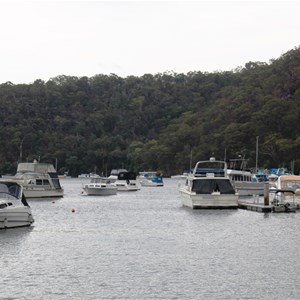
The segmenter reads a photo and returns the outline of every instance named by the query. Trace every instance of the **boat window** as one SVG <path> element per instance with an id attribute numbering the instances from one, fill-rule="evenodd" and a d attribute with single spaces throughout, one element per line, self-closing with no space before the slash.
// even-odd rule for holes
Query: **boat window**
<path id="1" fill-rule="evenodd" d="M 0 209 L 6 208 L 7 206 L 7 204 L 5 203 L 1 203 L 0 205 Z"/>
<path id="2" fill-rule="evenodd" d="M 48 179 L 44 179 L 43 182 L 44 185 L 50 185 L 49 180 Z"/>
<path id="3" fill-rule="evenodd" d="M 0 192 L 7 193 L 8 193 L 8 186 L 7 188 L 6 184 L 0 184 Z"/>
<path id="4" fill-rule="evenodd" d="M 36 185 L 42 185 L 43 183 L 41 179 L 37 179 L 36 181 Z"/>

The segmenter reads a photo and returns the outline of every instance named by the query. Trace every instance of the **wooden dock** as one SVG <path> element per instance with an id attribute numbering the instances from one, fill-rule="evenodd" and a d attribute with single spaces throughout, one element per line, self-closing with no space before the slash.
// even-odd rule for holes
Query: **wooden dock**
<path id="1" fill-rule="evenodd" d="M 253 202 L 253 198 L 252 201 L 243 199 L 239 199 L 238 202 L 238 207 L 241 209 L 249 210 L 259 212 L 272 212 L 272 205 L 266 205 L 263 203 L 257 202 Z"/>

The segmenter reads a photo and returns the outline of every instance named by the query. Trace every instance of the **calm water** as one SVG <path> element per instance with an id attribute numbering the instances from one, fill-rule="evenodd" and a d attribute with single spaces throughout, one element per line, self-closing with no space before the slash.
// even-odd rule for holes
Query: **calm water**
<path id="1" fill-rule="evenodd" d="M 144 187 L 139 192 L 121 193 L 115 196 L 101 197 L 81 195 L 82 179 L 63 179 L 61 182 L 65 189 L 65 197 L 58 200 L 30 200 L 35 220 L 34 227 L 0 231 L 0 278 L 1 286 L 0 299 L 209 299 L 300 299 L 300 222 L 300 212 L 292 214 L 266 214 L 241 210 L 193 210 L 181 207 L 181 199 L 177 190 L 178 180 L 165 179 L 165 186 L 160 188 Z"/>

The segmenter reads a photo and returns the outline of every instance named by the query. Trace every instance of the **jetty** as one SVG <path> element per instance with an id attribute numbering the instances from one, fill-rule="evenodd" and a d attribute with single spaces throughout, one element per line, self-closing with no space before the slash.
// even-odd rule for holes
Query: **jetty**
<path id="1" fill-rule="evenodd" d="M 300 205 L 295 202 L 295 192 L 291 190 L 277 190 L 273 191 L 275 196 L 270 204 L 270 195 L 269 184 L 265 182 L 264 191 L 264 196 L 260 197 L 257 195 L 253 195 L 253 197 L 240 197 L 238 201 L 238 208 L 248 210 L 265 213 L 266 212 L 296 212 L 297 209 L 300 209 Z M 293 195 L 293 201 L 289 202 L 279 201 L 277 195 L 283 195 L 284 193 L 288 193 Z"/>

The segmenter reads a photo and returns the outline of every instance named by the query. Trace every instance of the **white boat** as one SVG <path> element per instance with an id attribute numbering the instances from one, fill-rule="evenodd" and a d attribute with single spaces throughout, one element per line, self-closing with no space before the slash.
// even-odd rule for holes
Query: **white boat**
<path id="1" fill-rule="evenodd" d="M 56 170 L 52 164 L 44 163 L 40 163 L 36 161 L 30 163 L 19 163 L 17 168 L 17 172 L 10 180 L 18 183 L 23 186 L 23 192 L 26 198 L 26 199 L 33 198 L 38 198 L 63 197 L 63 188 L 61 187 L 59 179 Z"/>
<path id="2" fill-rule="evenodd" d="M 136 173 L 132 172 L 129 172 L 125 170 L 126 171 L 122 171 L 118 172 L 117 176 L 113 173 L 107 178 L 109 179 L 114 183 L 117 188 L 118 191 L 135 191 L 140 190 L 140 184 L 138 180 L 136 178 Z"/>
<path id="3" fill-rule="evenodd" d="M 276 185 L 277 189 L 293 190 L 294 191 L 296 196 L 300 196 L 300 175 L 282 175 L 277 178 Z"/>
<path id="4" fill-rule="evenodd" d="M 111 182 L 108 178 L 104 177 L 100 177 L 99 175 L 94 175 L 96 176 L 92 177 L 90 183 L 84 184 L 83 189 L 87 195 L 97 195 L 101 196 L 116 195 L 117 193 L 117 188 L 114 183 Z"/>
<path id="5" fill-rule="evenodd" d="M 210 160 L 197 162 L 192 173 L 188 175 L 185 185 L 179 187 L 179 191 L 183 199 L 183 205 L 194 209 L 201 208 L 238 208 L 238 196 L 227 173 L 227 164 L 223 161 L 216 161 L 213 157 Z"/>
<path id="6" fill-rule="evenodd" d="M 30 226 L 34 221 L 32 214 L 31 209 L 28 204 L 24 195 L 22 186 L 15 182 L 7 181 L 1 181 L 0 184 L 0 229 L 12 228 Z"/>
<path id="7" fill-rule="evenodd" d="M 156 187 L 160 187 L 164 186 L 163 179 L 163 178 L 159 173 L 150 171 L 152 172 L 139 172 L 139 174 L 138 178 L 140 182 L 141 186 Z"/>
<path id="8" fill-rule="evenodd" d="M 250 170 L 246 170 L 246 164 L 247 160 L 243 158 L 239 159 L 233 159 L 229 161 L 227 172 L 231 181 L 232 181 L 234 187 L 238 193 L 240 197 L 243 196 L 264 195 L 264 190 L 265 182 L 259 181 L 255 174 L 253 174 Z"/>
<path id="9" fill-rule="evenodd" d="M 280 196 L 282 201 L 289 202 L 293 201 L 298 205 L 300 205 L 300 176 L 298 175 L 282 175 L 277 177 L 277 179 L 274 183 L 274 185 L 270 189 L 270 193 L 273 194 L 273 199 L 274 197 L 274 192 L 277 197 L 279 197 Z M 285 192 L 281 194 L 279 190 L 284 190 Z"/>

